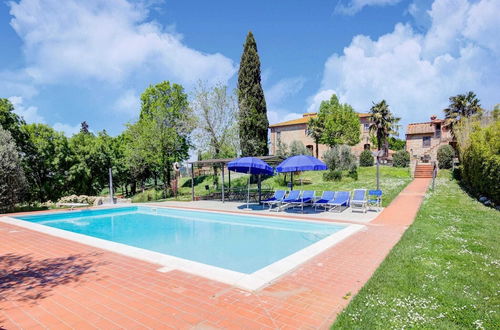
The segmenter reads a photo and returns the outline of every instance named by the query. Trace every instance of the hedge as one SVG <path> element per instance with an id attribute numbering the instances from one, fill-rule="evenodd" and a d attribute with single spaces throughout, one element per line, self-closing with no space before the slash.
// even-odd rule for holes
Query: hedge
<path id="1" fill-rule="evenodd" d="M 461 151 L 460 160 L 461 158 L 461 171 L 462 181 L 472 192 L 478 196 L 484 196 L 490 198 L 496 205 L 500 205 L 500 121 L 498 119 L 483 128 L 476 124 L 469 136 L 469 142 Z"/>

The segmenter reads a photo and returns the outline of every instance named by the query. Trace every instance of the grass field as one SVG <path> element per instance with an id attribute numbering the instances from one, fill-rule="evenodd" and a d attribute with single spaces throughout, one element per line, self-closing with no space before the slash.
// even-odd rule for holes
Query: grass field
<path id="1" fill-rule="evenodd" d="M 431 329 L 498 329 L 500 325 L 500 246 L 499 242 L 500 222 L 500 213 L 493 209 L 485 207 L 462 191 L 457 183 L 445 175 L 441 175 L 437 180 L 435 190 L 428 193 L 415 221 L 368 282 L 338 318 L 331 329 L 397 329 L 408 328 Z"/>
<path id="2" fill-rule="evenodd" d="M 336 181 L 328 182 L 323 180 L 323 171 L 317 171 L 303 172 L 298 176 L 294 176 L 296 184 L 296 189 L 300 189 L 300 179 L 309 183 L 302 185 L 302 190 L 315 190 L 318 195 L 325 190 L 332 190 L 336 191 L 343 190 L 351 191 L 357 188 L 376 189 L 376 171 L 375 167 L 360 167 L 358 170 L 358 180 L 354 180 L 345 174 L 341 181 Z M 408 168 L 398 168 L 386 166 L 380 166 L 380 178 L 381 188 L 384 192 L 383 201 L 383 205 L 387 206 L 411 180 Z M 209 176 L 196 178 L 195 183 L 195 195 L 198 196 L 204 195 L 213 190 L 206 191 L 205 185 L 213 186 L 213 177 Z M 276 175 L 276 176 L 268 178 L 262 182 L 262 187 L 269 189 L 287 189 L 285 184 L 283 175 Z M 191 200 L 191 183 L 190 178 L 183 178 L 180 182 L 180 196 L 176 199 L 185 200 Z M 231 187 L 246 187 L 247 180 L 248 176 L 232 173 Z M 256 189 L 256 184 L 252 184 L 251 188 Z M 226 174 L 226 186 L 227 184 L 227 172 Z M 289 174 L 286 180 L 290 180 Z"/>

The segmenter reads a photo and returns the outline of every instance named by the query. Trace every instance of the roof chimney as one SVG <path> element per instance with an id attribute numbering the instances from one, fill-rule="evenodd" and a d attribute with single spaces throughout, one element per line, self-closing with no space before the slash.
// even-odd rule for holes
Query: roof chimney
<path id="1" fill-rule="evenodd" d="M 430 119 L 431 121 L 435 121 L 437 118 L 437 116 L 433 114 L 434 115 L 431 115 Z"/>

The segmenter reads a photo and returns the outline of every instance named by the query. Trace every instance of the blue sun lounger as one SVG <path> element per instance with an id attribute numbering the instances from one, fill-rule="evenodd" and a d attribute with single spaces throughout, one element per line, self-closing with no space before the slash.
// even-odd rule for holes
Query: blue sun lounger
<path id="1" fill-rule="evenodd" d="M 281 203 L 279 203 L 277 208 L 274 210 L 279 211 L 281 210 L 281 208 L 285 208 L 291 205 L 292 205 L 292 203 L 298 200 L 300 196 L 301 192 L 302 191 L 297 190 L 293 190 L 289 192 L 288 196 L 281 201 Z"/>
<path id="2" fill-rule="evenodd" d="M 269 209 L 271 209 L 273 205 L 277 205 L 281 204 L 281 203 L 285 197 L 286 191 L 284 190 L 276 190 L 273 196 L 272 197 L 261 201 L 262 202 L 264 208 L 265 203 L 269 205 Z"/>
<path id="3" fill-rule="evenodd" d="M 375 206 L 379 209 L 377 210 L 380 211 L 382 202 L 382 194 L 383 194 L 381 190 L 369 190 L 368 193 L 368 206 L 371 210 L 371 206 Z"/>
<path id="4" fill-rule="evenodd" d="M 327 203 L 329 208 L 330 208 L 330 211 L 334 210 L 339 209 L 339 210 L 343 208 L 345 209 L 349 207 L 350 193 L 346 191 L 339 191 L 335 193 L 334 199 L 330 201 Z"/>
<path id="5" fill-rule="evenodd" d="M 367 190 L 365 189 L 357 189 L 353 191 L 353 196 L 350 202 L 350 205 L 353 211 L 356 210 L 360 210 L 365 213 L 367 212 L 368 205 L 368 201 L 366 195 Z"/>
<path id="6" fill-rule="evenodd" d="M 301 197 L 290 203 L 294 206 L 300 206 L 303 212 L 304 206 L 306 206 L 308 204 L 312 204 L 314 200 L 315 195 L 315 191 L 304 191 Z"/>
<path id="7" fill-rule="evenodd" d="M 326 210 L 327 206 L 328 202 L 329 202 L 334 199 L 335 192 L 333 191 L 324 191 L 322 195 L 319 200 L 315 201 L 313 204 L 316 210 L 319 207 L 324 207 Z"/>

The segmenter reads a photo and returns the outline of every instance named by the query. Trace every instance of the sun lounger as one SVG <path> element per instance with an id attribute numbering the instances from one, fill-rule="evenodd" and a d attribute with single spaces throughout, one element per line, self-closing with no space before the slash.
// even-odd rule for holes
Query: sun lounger
<path id="1" fill-rule="evenodd" d="M 304 191 L 302 194 L 302 196 L 296 200 L 291 202 L 292 205 L 295 206 L 300 206 L 303 213 L 304 206 L 314 203 L 315 191 Z"/>
<path id="2" fill-rule="evenodd" d="M 322 195 L 319 200 L 316 200 L 313 204 L 316 210 L 317 208 L 318 207 L 322 207 L 326 208 L 328 203 L 329 202 L 334 199 L 335 192 L 333 191 L 324 191 Z"/>
<path id="3" fill-rule="evenodd" d="M 292 205 L 291 203 L 296 201 L 299 199 L 301 192 L 302 191 L 297 190 L 294 190 L 290 191 L 286 198 L 284 198 L 281 202 L 281 203 L 277 204 L 278 207 L 274 210 L 279 211 L 280 211 Z"/>
<path id="4" fill-rule="evenodd" d="M 337 192 L 336 192 L 333 200 L 329 202 L 328 201 L 328 206 L 330 210 L 330 211 L 335 210 L 340 210 L 343 208 L 345 209 L 349 207 L 350 193 L 346 191 L 339 191 Z"/>
<path id="5" fill-rule="evenodd" d="M 357 189 L 353 191 L 353 196 L 350 202 L 351 207 L 353 211 L 356 210 L 360 210 L 366 214 L 368 202 L 366 195 L 366 189 Z"/>
<path id="6" fill-rule="evenodd" d="M 371 209 L 371 206 L 376 206 L 380 212 L 382 200 L 382 191 L 380 190 L 369 190 L 368 193 L 368 205 Z"/>
<path id="7" fill-rule="evenodd" d="M 263 205 L 267 204 L 269 205 L 269 209 L 271 209 L 273 205 L 277 205 L 281 204 L 281 203 L 285 197 L 286 191 L 284 190 L 276 190 L 273 196 L 272 197 L 261 201 L 261 202 Z"/>

